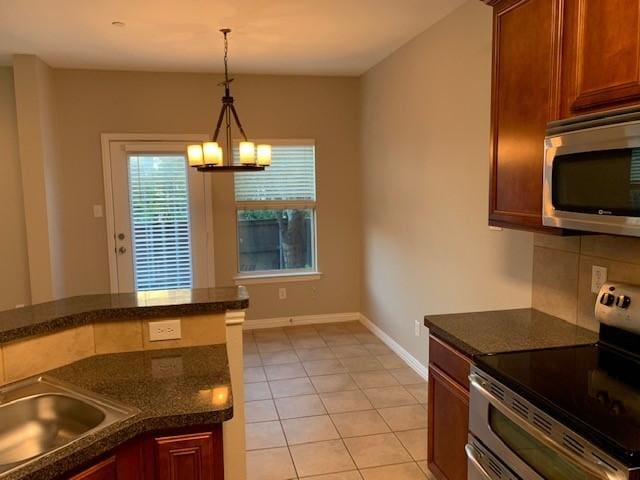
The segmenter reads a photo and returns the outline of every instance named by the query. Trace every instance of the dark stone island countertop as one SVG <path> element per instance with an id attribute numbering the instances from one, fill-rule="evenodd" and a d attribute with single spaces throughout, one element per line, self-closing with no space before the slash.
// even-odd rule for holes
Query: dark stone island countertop
<path id="1" fill-rule="evenodd" d="M 534 309 L 514 309 L 508 310 L 452 314 L 428 315 L 424 316 L 424 324 L 431 333 L 471 357 L 482 354 L 588 344 L 596 343 L 598 339 L 597 333 L 582 328 Z"/>
<path id="2" fill-rule="evenodd" d="M 139 413 L 79 440 L 6 474 L 3 480 L 50 480 L 82 465 L 145 432 L 218 423 L 233 418 L 233 405 L 229 367 L 225 344 L 208 346 L 99 355 L 79 361 L 43 374 L 138 409 Z"/>
<path id="3" fill-rule="evenodd" d="M 222 313 L 228 310 L 239 310 L 249 308 L 249 297 L 245 287 L 224 287 L 222 288 L 151 291 L 123 294 L 110 294 L 79 296 L 0 312 L 0 344 L 31 336 L 45 334 L 72 327 L 103 321 L 154 318 L 169 316 Z"/>

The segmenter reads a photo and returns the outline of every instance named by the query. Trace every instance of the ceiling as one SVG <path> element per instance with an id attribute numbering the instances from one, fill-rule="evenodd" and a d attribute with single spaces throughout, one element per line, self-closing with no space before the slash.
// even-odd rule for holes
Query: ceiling
<path id="1" fill-rule="evenodd" d="M 0 0 L 0 63 L 10 64 L 12 55 L 18 53 L 35 54 L 54 67 L 65 68 L 201 72 L 220 72 L 222 67 L 222 38 L 218 28 L 228 27 L 233 29 L 230 39 L 230 69 L 235 72 L 249 73 L 333 75 L 360 75 L 396 49 L 459 6 L 464 0 L 12 0 Z M 113 26 L 112 21 L 125 22 L 123 27 Z"/>

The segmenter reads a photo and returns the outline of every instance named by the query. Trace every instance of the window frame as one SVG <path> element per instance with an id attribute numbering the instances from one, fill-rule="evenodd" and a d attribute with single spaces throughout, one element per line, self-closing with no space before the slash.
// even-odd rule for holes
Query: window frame
<path id="1" fill-rule="evenodd" d="M 318 280 L 322 275 L 319 266 L 318 232 L 317 233 L 318 215 L 317 170 L 316 143 L 315 139 L 255 139 L 254 143 L 265 143 L 275 146 L 297 145 L 314 147 L 314 174 L 315 200 L 276 200 L 254 201 L 236 201 L 235 196 L 235 176 L 234 180 L 234 193 L 236 236 L 235 244 L 236 252 L 236 274 L 234 278 L 235 284 L 250 284 L 275 283 Z M 276 209 L 308 209 L 313 212 L 312 227 L 312 254 L 313 264 L 311 268 L 298 269 L 268 270 L 245 272 L 240 271 L 239 225 L 238 218 L 239 212 L 245 210 L 274 210 Z M 234 143 L 234 150 L 240 140 L 236 139 Z"/>

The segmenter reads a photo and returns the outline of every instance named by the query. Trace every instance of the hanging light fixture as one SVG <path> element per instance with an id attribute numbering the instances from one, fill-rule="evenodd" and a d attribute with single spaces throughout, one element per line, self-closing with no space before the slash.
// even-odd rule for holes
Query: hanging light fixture
<path id="1" fill-rule="evenodd" d="M 230 83 L 234 80 L 229 78 L 228 69 L 228 34 L 232 31 L 228 29 L 221 29 L 224 39 L 224 60 L 225 80 L 220 85 L 224 86 L 225 92 L 222 98 L 222 106 L 211 141 L 198 144 L 188 145 L 187 152 L 189 166 L 193 167 L 202 172 L 229 171 L 239 172 L 244 171 L 260 171 L 271 165 L 271 146 L 267 144 L 256 145 L 249 141 L 240 121 L 234 105 L 234 100 L 230 92 Z M 232 118 L 244 139 L 239 144 L 240 165 L 233 165 L 233 140 L 231 134 Z M 225 142 L 226 152 L 224 152 L 218 142 L 218 137 L 224 121 L 225 127 Z"/>

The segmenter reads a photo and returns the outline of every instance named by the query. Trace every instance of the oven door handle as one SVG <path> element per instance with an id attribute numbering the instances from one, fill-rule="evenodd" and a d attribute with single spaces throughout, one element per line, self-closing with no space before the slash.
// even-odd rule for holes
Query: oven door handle
<path id="1" fill-rule="evenodd" d="M 588 461 L 576 454 L 536 428 L 521 418 L 518 414 L 514 412 L 485 388 L 489 384 L 483 378 L 475 374 L 472 374 L 468 377 L 472 387 L 487 400 L 490 404 L 511 421 L 534 438 L 546 446 L 566 457 L 589 472 L 605 480 L 609 480 L 618 479 L 622 480 L 626 478 L 620 471 L 614 470 L 600 462 L 596 463 Z"/>
<path id="2" fill-rule="evenodd" d="M 470 443 L 465 446 L 465 452 L 468 459 L 475 468 L 482 476 L 486 480 L 495 480 L 488 472 L 480 462 L 477 457 L 476 449 Z"/>

